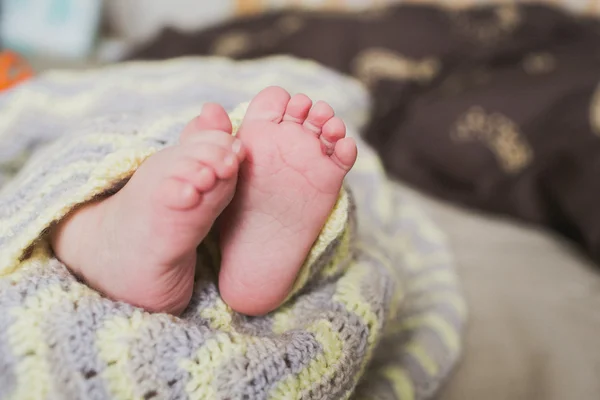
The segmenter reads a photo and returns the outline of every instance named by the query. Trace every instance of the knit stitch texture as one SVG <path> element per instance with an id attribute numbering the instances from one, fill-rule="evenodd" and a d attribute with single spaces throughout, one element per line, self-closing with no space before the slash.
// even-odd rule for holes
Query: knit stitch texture
<path id="1" fill-rule="evenodd" d="M 466 310 L 445 238 L 407 195 L 388 181 L 375 155 L 354 133 L 365 123 L 369 110 L 369 96 L 357 82 L 310 62 L 282 57 L 240 63 L 218 58 L 188 58 L 156 63 L 132 63 L 79 72 L 52 72 L 0 95 L 0 399 L 423 399 L 432 397 L 459 357 Z M 274 84 L 330 102 L 359 144 L 359 160 L 347 179 L 347 186 L 299 274 L 293 294 L 282 307 L 265 317 L 251 318 L 235 313 L 221 300 L 217 289 L 218 247 L 207 239 L 200 247 L 195 289 L 191 304 L 181 317 L 148 313 L 129 305 L 106 299 L 77 280 L 52 254 L 45 235 L 49 227 L 79 205 L 117 190 L 147 157 L 175 142 L 185 123 L 199 111 L 203 102 L 220 102 L 229 112 L 237 129 L 245 108 L 238 107 L 266 86 Z"/>

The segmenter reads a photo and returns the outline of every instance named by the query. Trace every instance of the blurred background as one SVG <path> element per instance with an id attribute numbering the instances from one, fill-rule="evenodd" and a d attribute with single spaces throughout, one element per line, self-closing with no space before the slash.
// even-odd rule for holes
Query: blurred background
<path id="1" fill-rule="evenodd" d="M 126 47 L 150 41 L 166 27 L 172 27 L 184 31 L 193 31 L 238 17 L 287 8 L 299 8 L 315 10 L 359 12 L 392 4 L 405 3 L 435 4 L 455 8 L 494 3 L 510 3 L 510 0 L 295 0 L 216 0 L 212 1 L 180 0 L 1 0 L 0 39 L 3 47 L 16 50 L 37 62 L 45 59 L 74 64 L 92 60 L 110 60 L 118 58 Z M 574 12 L 592 14 L 600 12 L 600 3 L 596 0 L 546 0 L 545 3 L 562 6 Z"/>
<path id="2" fill-rule="evenodd" d="M 538 1 L 480 0 L 45 0 L 1 0 L 0 37 L 2 45 L 0 89 L 13 85 L 51 67 L 84 67 L 130 59 L 159 59 L 188 55 L 218 55 L 243 59 L 283 53 L 314 60 L 364 82 L 373 98 L 371 121 L 362 134 L 379 153 L 387 173 L 414 195 L 445 232 L 452 247 L 471 313 L 463 361 L 437 400 L 590 400 L 600 398 L 600 273 L 600 179 L 600 4 L 600 0 L 546 0 Z"/>

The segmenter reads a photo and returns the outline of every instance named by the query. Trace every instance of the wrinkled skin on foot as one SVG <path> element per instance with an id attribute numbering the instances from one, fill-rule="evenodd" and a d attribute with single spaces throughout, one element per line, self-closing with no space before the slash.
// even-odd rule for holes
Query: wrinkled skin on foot
<path id="1" fill-rule="evenodd" d="M 251 315 L 265 314 L 278 307 L 288 295 L 304 261 L 335 205 L 345 176 L 355 162 L 357 155 L 356 145 L 352 138 L 345 138 L 346 128 L 342 120 L 335 116 L 332 108 L 325 102 L 313 103 L 307 96 L 300 94 L 292 96 L 280 87 L 270 87 L 259 93 L 250 104 L 237 136 L 244 144 L 248 156 L 240 169 L 240 177 L 236 194 L 223 215 L 221 230 L 222 261 L 219 281 L 222 298 L 236 311 Z"/>

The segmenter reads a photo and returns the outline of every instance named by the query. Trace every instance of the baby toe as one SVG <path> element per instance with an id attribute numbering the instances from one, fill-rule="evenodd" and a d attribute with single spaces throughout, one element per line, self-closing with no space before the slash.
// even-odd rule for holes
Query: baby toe
<path id="1" fill-rule="evenodd" d="M 214 131 L 204 131 L 189 138 L 187 142 L 181 144 L 184 146 L 188 146 L 194 144 L 198 144 L 215 145 L 221 147 L 227 151 L 232 151 L 238 158 L 241 163 L 245 157 L 245 149 L 241 141 L 233 136 L 223 131 Z"/>
<path id="2" fill-rule="evenodd" d="M 204 192 L 211 190 L 215 186 L 217 179 L 216 175 L 213 169 L 207 166 L 202 166 L 198 172 L 189 177 L 189 181 L 194 185 L 197 190 Z"/>
<path id="3" fill-rule="evenodd" d="M 318 101 L 310 110 L 306 119 L 303 125 L 304 127 L 318 136 L 321 135 L 323 126 L 335 115 L 333 108 L 329 104 L 322 101 Z"/>
<path id="4" fill-rule="evenodd" d="M 295 94 L 290 100 L 287 105 L 283 120 L 284 121 L 292 122 L 300 124 L 304 123 L 312 106 L 312 102 L 310 98 L 303 94 Z"/>
<path id="5" fill-rule="evenodd" d="M 237 156 L 233 151 L 233 149 L 228 149 L 220 146 L 202 143 L 185 147 L 186 156 L 192 158 L 197 162 L 212 168 L 219 179 L 229 179 L 237 174 L 239 166 L 239 161 Z"/>
<path id="6" fill-rule="evenodd" d="M 200 203 L 202 196 L 198 190 L 189 182 L 171 177 L 172 178 L 167 178 L 161 183 L 160 188 L 157 192 L 159 200 L 166 206 L 171 209 L 178 210 L 187 210 L 195 207 Z"/>
<path id="7" fill-rule="evenodd" d="M 346 134 L 346 127 L 342 119 L 338 117 L 333 117 L 326 122 L 323 126 L 322 131 L 320 138 L 324 148 L 327 155 L 333 154 L 335 143 L 344 138 Z"/>
<path id="8" fill-rule="evenodd" d="M 357 154 L 358 152 L 357 148 L 356 143 L 353 138 L 343 138 L 335 143 L 333 154 L 331 155 L 331 159 L 342 169 L 347 172 L 352 168 L 357 158 Z"/>

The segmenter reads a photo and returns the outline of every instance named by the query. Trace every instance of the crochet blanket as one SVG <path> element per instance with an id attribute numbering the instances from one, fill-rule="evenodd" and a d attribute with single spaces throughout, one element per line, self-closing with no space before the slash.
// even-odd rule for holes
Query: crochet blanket
<path id="1" fill-rule="evenodd" d="M 359 83 L 316 64 L 283 56 L 254 61 L 235 62 L 219 58 L 188 58 L 156 63 L 130 63 L 89 71 L 48 73 L 0 96 L 0 242 L 0 399 L 338 399 L 423 399 L 432 397 L 459 357 L 466 310 L 445 238 L 407 195 L 389 184 L 376 156 L 356 135 L 368 116 L 369 96 Z M 200 110 L 203 101 L 219 102 L 229 111 L 236 126 L 244 115 L 239 106 L 271 83 L 330 102 L 359 144 L 359 160 L 346 182 L 354 196 L 344 191 L 297 279 L 295 293 L 280 309 L 264 317 L 250 318 L 233 312 L 219 297 L 214 270 L 217 257 L 214 243 L 200 245 L 194 299 L 181 317 L 151 313 L 105 298 L 80 282 L 52 255 L 45 236 L 50 226 L 79 205 L 118 189 L 148 156 L 174 142 L 185 123 Z"/>

